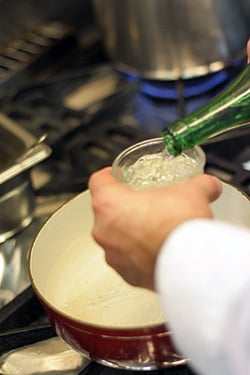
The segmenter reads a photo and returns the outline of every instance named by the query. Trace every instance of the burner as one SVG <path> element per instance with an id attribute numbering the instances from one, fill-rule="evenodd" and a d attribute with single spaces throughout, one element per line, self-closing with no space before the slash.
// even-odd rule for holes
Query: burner
<path id="1" fill-rule="evenodd" d="M 193 79 L 189 79 L 180 81 L 143 81 L 141 87 L 141 91 L 145 94 L 155 98 L 167 99 L 171 99 L 175 100 L 179 98 L 181 93 L 183 93 L 184 97 L 187 98 L 203 94 L 213 89 L 222 84 L 228 80 L 228 72 L 224 70 L 219 72 L 211 74 L 207 76 Z"/>
<path id="2" fill-rule="evenodd" d="M 189 79 L 185 79 L 174 81 L 146 80 L 142 79 L 141 84 L 141 93 L 153 98 L 164 99 L 178 100 L 181 96 L 187 99 L 201 95 L 218 89 L 220 90 L 226 86 L 240 71 L 242 68 L 242 61 L 239 60 L 232 63 L 229 67 L 217 72 L 208 74 L 207 75 Z M 135 80 L 139 76 L 126 74 L 127 80 Z"/>

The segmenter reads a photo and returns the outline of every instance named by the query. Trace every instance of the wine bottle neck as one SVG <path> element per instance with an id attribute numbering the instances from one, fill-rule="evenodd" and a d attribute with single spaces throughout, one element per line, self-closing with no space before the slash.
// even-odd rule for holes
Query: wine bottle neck
<path id="1" fill-rule="evenodd" d="M 215 136 L 230 130 L 236 127 L 242 126 L 250 122 L 250 65 L 248 65 L 240 75 L 222 92 L 209 103 L 182 119 L 175 122 L 166 129 L 163 130 L 163 139 L 167 149 L 171 154 L 176 156 L 185 150 L 193 147 Z"/>

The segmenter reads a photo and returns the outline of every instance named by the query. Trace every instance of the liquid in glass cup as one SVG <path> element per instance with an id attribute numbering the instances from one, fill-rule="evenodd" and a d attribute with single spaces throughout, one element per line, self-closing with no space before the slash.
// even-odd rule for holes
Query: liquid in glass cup
<path id="1" fill-rule="evenodd" d="M 135 144 L 126 149 L 117 156 L 114 161 L 112 167 L 113 176 L 120 182 L 127 185 L 136 190 L 141 189 L 149 189 L 156 188 L 180 182 L 186 181 L 195 176 L 203 173 L 206 159 L 204 151 L 198 146 L 184 152 L 180 155 L 176 157 L 169 155 L 164 145 L 162 138 L 153 138 Z"/>

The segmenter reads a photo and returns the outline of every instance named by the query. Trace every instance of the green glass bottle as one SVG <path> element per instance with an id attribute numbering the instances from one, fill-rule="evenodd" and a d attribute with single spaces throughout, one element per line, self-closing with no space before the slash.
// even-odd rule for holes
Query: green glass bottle
<path id="1" fill-rule="evenodd" d="M 233 129 L 239 127 L 246 125 L 250 125 L 250 63 L 228 87 L 217 96 L 210 102 L 184 118 L 176 121 L 162 131 L 164 143 L 169 153 L 176 156 L 186 149 L 189 149 L 206 141 L 209 139 Z"/>

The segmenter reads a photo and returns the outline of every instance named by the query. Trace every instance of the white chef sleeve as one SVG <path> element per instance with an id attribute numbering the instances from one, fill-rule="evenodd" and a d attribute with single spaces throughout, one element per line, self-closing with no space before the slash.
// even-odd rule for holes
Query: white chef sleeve
<path id="1" fill-rule="evenodd" d="M 190 364 L 201 375 L 245 375 L 250 374 L 250 230 L 214 220 L 203 220 L 193 220 L 178 227 L 167 239 L 163 245 L 157 261 L 156 270 L 156 288 L 159 293 L 168 324 L 173 334 L 174 341 L 179 351 L 190 359 Z"/>

